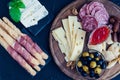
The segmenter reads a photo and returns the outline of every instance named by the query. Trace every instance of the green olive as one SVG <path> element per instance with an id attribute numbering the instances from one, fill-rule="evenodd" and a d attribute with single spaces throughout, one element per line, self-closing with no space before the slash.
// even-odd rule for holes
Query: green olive
<path id="1" fill-rule="evenodd" d="M 97 65 L 95 61 L 91 61 L 90 63 L 90 67 L 93 68 L 95 68 Z"/>
<path id="2" fill-rule="evenodd" d="M 96 61 L 100 61 L 99 60 L 98 56 L 96 59 L 95 57 Z"/>
<path id="3" fill-rule="evenodd" d="M 94 72 L 97 74 L 101 74 L 102 71 L 101 68 L 97 67 L 98 68 L 95 68 Z"/>
<path id="4" fill-rule="evenodd" d="M 83 70 L 86 72 L 90 71 L 89 70 L 87 66 L 83 66 Z"/>
<path id="5" fill-rule="evenodd" d="M 100 65 L 98 65 L 96 66 L 100 68 Z"/>
<path id="6" fill-rule="evenodd" d="M 78 61 L 77 65 L 79 68 L 82 67 L 82 62 L 80 61 Z"/>
<path id="7" fill-rule="evenodd" d="M 91 56 L 89 57 L 94 58 L 94 55 L 92 54 L 89 55 Z"/>
<path id="8" fill-rule="evenodd" d="M 89 55 L 89 53 L 87 52 L 85 52 L 81 55 L 84 57 L 90 56 Z"/>

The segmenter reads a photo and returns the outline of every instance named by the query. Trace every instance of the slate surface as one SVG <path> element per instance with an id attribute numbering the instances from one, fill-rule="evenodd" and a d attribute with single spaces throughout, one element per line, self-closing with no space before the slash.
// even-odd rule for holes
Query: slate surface
<path id="1" fill-rule="evenodd" d="M 19 66 L 17 62 L 13 60 L 5 50 L 0 45 L 0 80 L 72 80 L 72 79 L 68 77 L 63 73 L 60 70 L 54 62 L 51 56 L 50 50 L 49 47 L 49 32 L 52 22 L 57 15 L 60 11 L 60 10 L 73 1 L 75 0 L 38 0 L 44 5 L 45 5 L 49 12 L 51 16 L 49 16 L 49 20 L 45 19 L 44 18 L 43 23 L 40 23 L 38 27 L 40 28 L 36 28 L 35 32 L 34 31 L 33 29 L 33 33 L 33 34 L 29 31 L 29 29 L 25 29 L 21 23 L 13 23 L 17 26 L 24 32 L 28 34 L 30 34 L 30 35 L 34 41 L 38 43 L 39 45 L 40 46 L 41 46 L 43 50 L 47 52 L 48 55 L 49 53 L 50 59 L 46 62 L 50 62 L 44 67 L 43 68 L 40 72 L 39 71 L 35 77 L 30 76 L 21 66 Z M 9 18 L 10 18 L 8 12 L 9 14 L 8 9 L 8 2 L 11 0 L 0 0 L 0 18 L 4 16 L 8 17 Z M 118 5 L 120 6 L 120 0 L 109 0 L 112 1 Z M 111 80 L 118 80 L 120 79 L 120 75 L 119 75 L 113 79 Z M 33 36 L 34 32 L 35 34 L 37 31 L 37 35 L 35 36 Z"/>

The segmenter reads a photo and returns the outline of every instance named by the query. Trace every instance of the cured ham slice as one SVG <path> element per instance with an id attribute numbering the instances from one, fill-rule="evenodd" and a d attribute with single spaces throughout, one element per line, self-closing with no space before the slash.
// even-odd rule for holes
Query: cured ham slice
<path id="1" fill-rule="evenodd" d="M 6 30 L 6 32 L 8 32 L 10 36 L 11 35 L 14 39 L 17 40 L 19 44 L 20 43 L 22 46 L 26 48 L 26 50 L 28 50 L 37 60 L 39 60 L 39 61 L 41 65 L 45 65 L 45 61 L 42 59 L 42 56 L 34 49 L 33 46 L 30 45 L 30 43 L 29 43 L 24 39 L 24 37 L 21 36 L 21 35 L 19 35 L 20 33 L 19 34 L 16 34 L 16 32 L 12 29 L 5 23 L 2 20 L 0 20 L 0 24 L 1 24 L 2 28 Z M 20 31 L 19 32 L 20 32 Z"/>
<path id="2" fill-rule="evenodd" d="M 7 50 L 11 57 L 15 60 L 25 69 L 32 75 L 34 75 L 32 76 L 36 75 L 36 71 L 22 58 L 9 44 L 0 36 L 0 44 Z"/>
<path id="3" fill-rule="evenodd" d="M 24 58 L 25 58 L 26 61 L 31 65 L 39 65 L 39 63 L 37 59 L 36 59 L 30 54 L 29 53 L 26 49 L 19 44 L 16 42 L 18 41 L 16 41 L 10 36 L 2 29 L 0 27 L 0 36 L 2 36 L 5 41 L 14 49 Z"/>
<path id="4" fill-rule="evenodd" d="M 33 52 L 35 52 L 35 51 L 36 50 L 36 53 L 37 52 L 41 55 L 43 59 L 47 59 L 48 57 L 48 55 L 44 53 L 38 45 L 32 41 L 32 40 L 28 35 L 24 34 L 13 24 L 12 25 L 12 21 L 11 23 L 6 17 L 3 17 L 4 22 L 12 29 L 17 33 L 15 34 L 22 36 L 18 39 L 23 38 L 22 39 L 24 38 L 25 39 L 24 42 L 26 39 L 26 44 L 30 44 L 32 48 L 36 49 L 34 50 Z M 18 41 L 19 41 L 20 40 L 18 40 Z M 24 46 L 24 45 L 23 44 L 23 46 Z"/>
<path id="5" fill-rule="evenodd" d="M 41 55 L 43 59 L 48 59 L 48 55 L 42 51 L 40 47 L 35 43 L 33 42 L 31 38 L 27 35 L 25 35 L 23 36 L 25 40 L 31 44 L 31 47 L 32 45 L 34 49 Z"/>

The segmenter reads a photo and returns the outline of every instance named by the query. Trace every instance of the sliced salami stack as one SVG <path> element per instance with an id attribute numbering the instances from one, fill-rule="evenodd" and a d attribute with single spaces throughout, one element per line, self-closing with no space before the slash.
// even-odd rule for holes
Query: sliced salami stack
<path id="1" fill-rule="evenodd" d="M 106 25 L 108 21 L 109 17 L 109 15 L 105 8 L 103 4 L 99 2 L 90 2 L 89 4 L 85 4 L 80 10 L 79 15 L 82 20 L 83 29 L 89 32 L 94 30 L 96 28 L 103 25 Z"/>
<path id="2" fill-rule="evenodd" d="M 24 34 L 14 25 L 5 17 L 4 16 L 2 21 L 0 18 L 0 43 L 8 52 L 14 60 L 15 60 L 25 69 L 32 75 L 34 75 L 32 76 L 36 75 L 36 71 L 40 71 L 40 69 L 39 65 L 45 65 L 45 59 L 49 58 L 48 57 L 48 55 L 42 51 L 40 47 L 35 43 L 32 40 L 28 35 Z"/>

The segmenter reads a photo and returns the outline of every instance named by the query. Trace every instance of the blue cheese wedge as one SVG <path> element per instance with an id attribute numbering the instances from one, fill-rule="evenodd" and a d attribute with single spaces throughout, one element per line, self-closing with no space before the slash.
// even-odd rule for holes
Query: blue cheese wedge
<path id="1" fill-rule="evenodd" d="M 23 25 L 27 28 L 31 26 L 37 25 L 39 20 L 40 20 L 49 14 L 48 13 L 48 12 L 46 8 L 37 0 L 23 0 L 24 5 L 25 3 L 26 8 L 25 9 L 21 9 L 21 15 L 22 13 L 21 18 L 21 20 L 20 20 Z"/>

